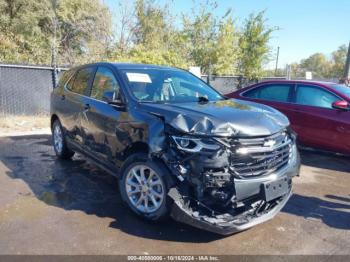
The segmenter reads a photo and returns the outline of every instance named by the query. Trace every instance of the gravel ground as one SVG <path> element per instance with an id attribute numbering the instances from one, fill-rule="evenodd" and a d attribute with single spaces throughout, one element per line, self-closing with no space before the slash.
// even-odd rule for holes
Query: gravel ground
<path id="1" fill-rule="evenodd" d="M 0 136 L 0 254 L 201 254 L 328 254 L 350 254 L 350 167 L 348 158 L 306 151 L 302 153 L 302 162 L 301 177 L 294 178 L 294 194 L 283 211 L 272 220 L 241 233 L 224 237 L 189 227 L 170 220 L 160 224 L 150 224 L 139 219 L 122 205 L 117 188 L 117 180 L 98 169 L 77 154 L 72 161 L 60 161 L 55 158 L 51 143 L 50 135 L 46 131 L 41 134 L 33 133 Z"/>

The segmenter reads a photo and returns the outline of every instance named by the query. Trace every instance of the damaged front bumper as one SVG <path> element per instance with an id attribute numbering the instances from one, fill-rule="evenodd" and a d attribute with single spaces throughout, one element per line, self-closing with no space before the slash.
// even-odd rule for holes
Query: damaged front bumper
<path id="1" fill-rule="evenodd" d="M 239 179 L 235 179 L 234 185 L 236 193 L 235 199 L 232 202 L 232 206 L 221 212 L 210 210 L 204 204 L 194 199 L 190 199 L 182 194 L 180 188 L 174 187 L 167 193 L 174 201 L 171 212 L 171 216 L 177 221 L 202 229 L 223 235 L 227 235 L 248 229 L 249 228 L 273 218 L 285 205 L 292 194 L 292 177 L 299 175 L 300 161 L 299 155 L 294 144 L 294 154 L 288 165 L 272 174 L 265 176 L 255 178 Z"/>
<path id="2" fill-rule="evenodd" d="M 276 206 L 268 212 L 262 215 L 255 215 L 252 213 L 244 213 L 236 217 L 222 215 L 221 217 L 201 217 L 197 214 L 192 211 L 187 209 L 180 203 L 176 201 L 173 206 L 171 213 L 171 215 L 176 221 L 184 223 L 192 226 L 198 228 L 222 235 L 228 235 L 242 231 L 269 220 L 273 218 L 284 206 L 287 202 L 292 194 L 291 189 Z"/>

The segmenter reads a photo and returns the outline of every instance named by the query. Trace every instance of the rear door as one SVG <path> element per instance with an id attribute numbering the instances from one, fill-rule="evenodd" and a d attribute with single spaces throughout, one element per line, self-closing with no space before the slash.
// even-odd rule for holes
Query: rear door
<path id="1" fill-rule="evenodd" d="M 121 147 L 122 147 L 121 143 L 117 137 L 118 124 L 124 116 L 124 122 L 126 119 L 127 113 L 103 101 L 103 93 L 106 91 L 115 91 L 115 98 L 121 98 L 121 92 L 120 85 L 112 69 L 106 66 L 98 66 L 91 89 L 90 97 L 85 100 L 86 106 L 88 108 L 85 113 L 86 117 L 82 120 L 82 128 L 84 135 L 84 145 L 92 157 L 106 165 L 115 167 L 115 162 Z"/>
<path id="2" fill-rule="evenodd" d="M 337 110 L 332 108 L 332 103 L 342 99 L 335 94 L 326 89 L 319 86 L 307 84 L 297 84 L 293 101 L 295 104 L 293 110 L 293 126 L 298 135 L 299 141 L 305 145 L 333 151 L 343 152 L 350 149 L 350 135 L 348 131 L 350 127 L 348 125 L 346 119 L 349 118 L 349 111 L 345 111 Z"/>
<path id="3" fill-rule="evenodd" d="M 274 83 L 272 84 L 262 84 L 241 94 L 245 99 L 264 104 L 272 107 L 278 110 L 286 115 L 292 123 L 291 115 L 290 114 L 291 104 L 290 104 L 293 92 L 294 84 Z"/>
<path id="4" fill-rule="evenodd" d="M 66 129 L 68 137 L 70 140 L 82 146 L 83 138 L 81 127 L 81 122 L 84 115 L 86 101 L 88 98 L 89 87 L 93 79 L 94 71 L 95 71 L 94 67 L 87 67 L 77 70 L 76 74 L 70 79 L 66 85 L 62 98 L 64 106 L 61 111 L 64 116 L 62 119 L 64 119 L 63 125 Z"/>

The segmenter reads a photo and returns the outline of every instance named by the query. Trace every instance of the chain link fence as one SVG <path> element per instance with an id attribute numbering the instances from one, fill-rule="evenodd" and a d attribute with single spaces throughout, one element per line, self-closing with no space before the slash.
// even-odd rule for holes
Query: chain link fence
<path id="1" fill-rule="evenodd" d="M 54 87 L 54 70 L 52 67 L 0 64 L 0 116 L 12 116 L 25 115 L 29 116 L 44 115 L 48 115 L 50 108 L 50 94 Z M 246 86 L 253 83 L 240 76 L 211 76 L 209 80 L 210 84 L 220 92 L 226 94 L 235 91 L 237 88 Z M 58 79 L 62 73 L 68 68 L 58 68 Z M 202 79 L 207 82 L 208 76 L 203 75 Z M 268 78 L 272 80 L 277 78 Z M 286 79 L 282 77 L 281 79 Z"/>
<path id="2" fill-rule="evenodd" d="M 54 86 L 54 71 L 52 67 L 30 66 L 16 65 L 0 64 L 0 115 L 4 116 L 15 115 L 35 115 L 48 114 L 50 109 L 50 94 Z M 59 76 L 64 69 L 59 69 Z"/>
<path id="3" fill-rule="evenodd" d="M 250 81 L 247 79 L 241 76 L 210 76 L 210 77 L 209 81 L 211 86 L 212 86 L 216 89 L 223 94 L 227 94 L 235 91 L 238 89 L 257 83 L 256 81 Z M 283 80 L 288 79 L 285 77 L 264 77 L 259 80 L 259 82 L 271 80 Z M 203 74 L 202 79 L 207 82 L 208 82 L 208 76 Z"/>

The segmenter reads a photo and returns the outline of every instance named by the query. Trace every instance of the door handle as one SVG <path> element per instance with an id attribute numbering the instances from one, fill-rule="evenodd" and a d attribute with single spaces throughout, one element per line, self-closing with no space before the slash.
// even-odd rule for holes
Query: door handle
<path id="1" fill-rule="evenodd" d="M 90 105 L 89 104 L 85 104 L 84 109 L 86 111 L 90 109 Z"/>

